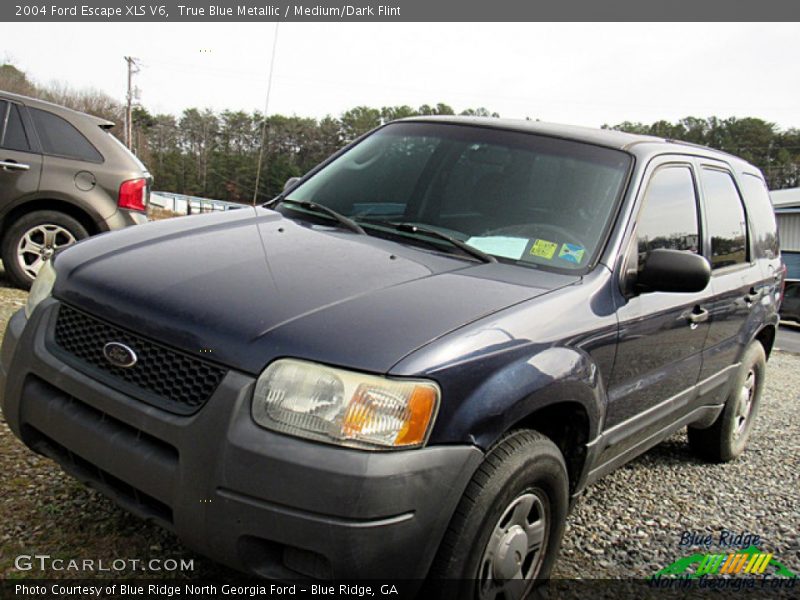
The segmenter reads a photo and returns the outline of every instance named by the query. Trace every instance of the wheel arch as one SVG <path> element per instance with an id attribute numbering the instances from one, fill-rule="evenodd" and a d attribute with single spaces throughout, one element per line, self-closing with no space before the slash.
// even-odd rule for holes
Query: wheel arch
<path id="1" fill-rule="evenodd" d="M 769 358 L 773 348 L 777 332 L 777 328 L 773 324 L 768 324 L 761 328 L 754 337 L 755 340 L 760 342 L 764 348 L 767 360 Z"/>
<path id="2" fill-rule="evenodd" d="M 66 200 L 51 198 L 37 198 L 17 205 L 3 215 L 0 227 L 0 239 L 4 238 L 10 226 L 17 220 L 23 216 L 41 210 L 49 210 L 61 212 L 77 220 L 87 231 L 91 236 L 104 231 L 98 224 L 99 215 L 93 215 L 83 207 Z"/>
<path id="3" fill-rule="evenodd" d="M 561 452 L 567 467 L 570 493 L 574 494 L 582 485 L 588 457 L 587 446 L 590 440 L 590 417 L 584 405 L 578 402 L 566 401 L 550 404 L 542 407 L 515 424 L 510 431 L 524 429 L 533 430 L 541 433 L 554 442 Z"/>
<path id="4" fill-rule="evenodd" d="M 481 419 L 476 419 L 470 428 L 473 442 L 485 450 L 494 446 L 511 432 L 523 429 L 535 430 L 550 438 L 560 449 L 567 463 L 570 480 L 570 491 L 574 493 L 582 487 L 589 462 L 591 444 L 599 435 L 606 404 L 605 390 L 599 370 L 591 357 L 580 349 L 565 347 L 551 347 L 526 360 L 513 363 L 495 374 L 473 392 L 460 409 L 461 414 L 486 415 Z M 487 405 L 491 405 L 491 412 L 487 414 Z M 516 395 L 510 395 L 508 390 L 514 390 Z"/>

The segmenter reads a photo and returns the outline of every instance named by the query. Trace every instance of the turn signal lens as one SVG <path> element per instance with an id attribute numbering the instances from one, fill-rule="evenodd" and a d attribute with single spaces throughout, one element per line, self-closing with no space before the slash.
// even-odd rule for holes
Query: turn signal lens
<path id="1" fill-rule="evenodd" d="M 421 444 L 425 438 L 427 429 L 437 407 L 438 400 L 437 395 L 433 389 L 426 387 L 416 387 L 408 403 L 408 417 L 405 422 L 395 441 L 396 446 Z"/>

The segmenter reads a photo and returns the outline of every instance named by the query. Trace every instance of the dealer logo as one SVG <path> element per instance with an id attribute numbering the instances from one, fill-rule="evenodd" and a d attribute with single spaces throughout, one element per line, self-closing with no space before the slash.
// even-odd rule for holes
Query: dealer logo
<path id="1" fill-rule="evenodd" d="M 663 578 L 696 579 L 705 579 L 715 576 L 728 577 L 732 576 L 771 577 L 798 579 L 797 575 L 776 559 L 772 553 L 764 552 L 757 545 L 762 543 L 760 536 L 747 533 L 735 535 L 731 531 L 723 530 L 716 541 L 711 534 L 701 534 L 684 531 L 678 544 L 682 547 L 698 546 L 707 551 L 693 553 L 679 559 L 655 573 L 649 579 L 656 580 Z M 713 544 L 724 549 L 723 551 L 710 551 Z"/>
<path id="2" fill-rule="evenodd" d="M 728 553 L 696 553 L 677 560 L 656 573 L 652 577 L 679 576 L 693 578 L 716 575 L 764 575 L 769 566 L 771 576 L 795 578 L 798 576 L 776 560 L 773 554 L 763 552 L 755 545 L 739 551 Z"/>

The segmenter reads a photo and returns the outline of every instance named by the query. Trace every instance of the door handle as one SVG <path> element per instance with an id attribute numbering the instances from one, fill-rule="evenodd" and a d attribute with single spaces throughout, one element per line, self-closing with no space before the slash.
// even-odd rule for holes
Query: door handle
<path id="1" fill-rule="evenodd" d="M 684 316 L 689 322 L 692 329 L 696 328 L 700 323 L 706 322 L 709 318 L 710 314 L 708 310 L 700 307 L 696 305 L 693 310 L 683 314 Z"/>
<path id="2" fill-rule="evenodd" d="M 749 293 L 744 296 L 744 300 L 747 305 L 751 305 L 759 299 L 761 294 L 754 289 L 755 288 L 750 288 Z"/>
<path id="3" fill-rule="evenodd" d="M 4 170 L 10 171 L 11 170 L 26 171 L 30 170 L 30 165 L 21 163 L 11 160 L 4 160 L 0 162 L 0 167 Z"/>

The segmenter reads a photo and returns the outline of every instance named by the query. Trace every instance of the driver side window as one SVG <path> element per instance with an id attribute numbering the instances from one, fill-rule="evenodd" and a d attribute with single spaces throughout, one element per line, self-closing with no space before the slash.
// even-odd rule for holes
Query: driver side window
<path id="1" fill-rule="evenodd" d="M 687 166 L 670 166 L 659 168 L 651 178 L 645 195 L 644 204 L 637 221 L 636 240 L 636 257 L 628 265 L 629 271 L 641 271 L 649 252 L 658 248 L 676 249 L 696 253 L 700 252 L 700 232 L 696 189 L 691 169 Z"/>

